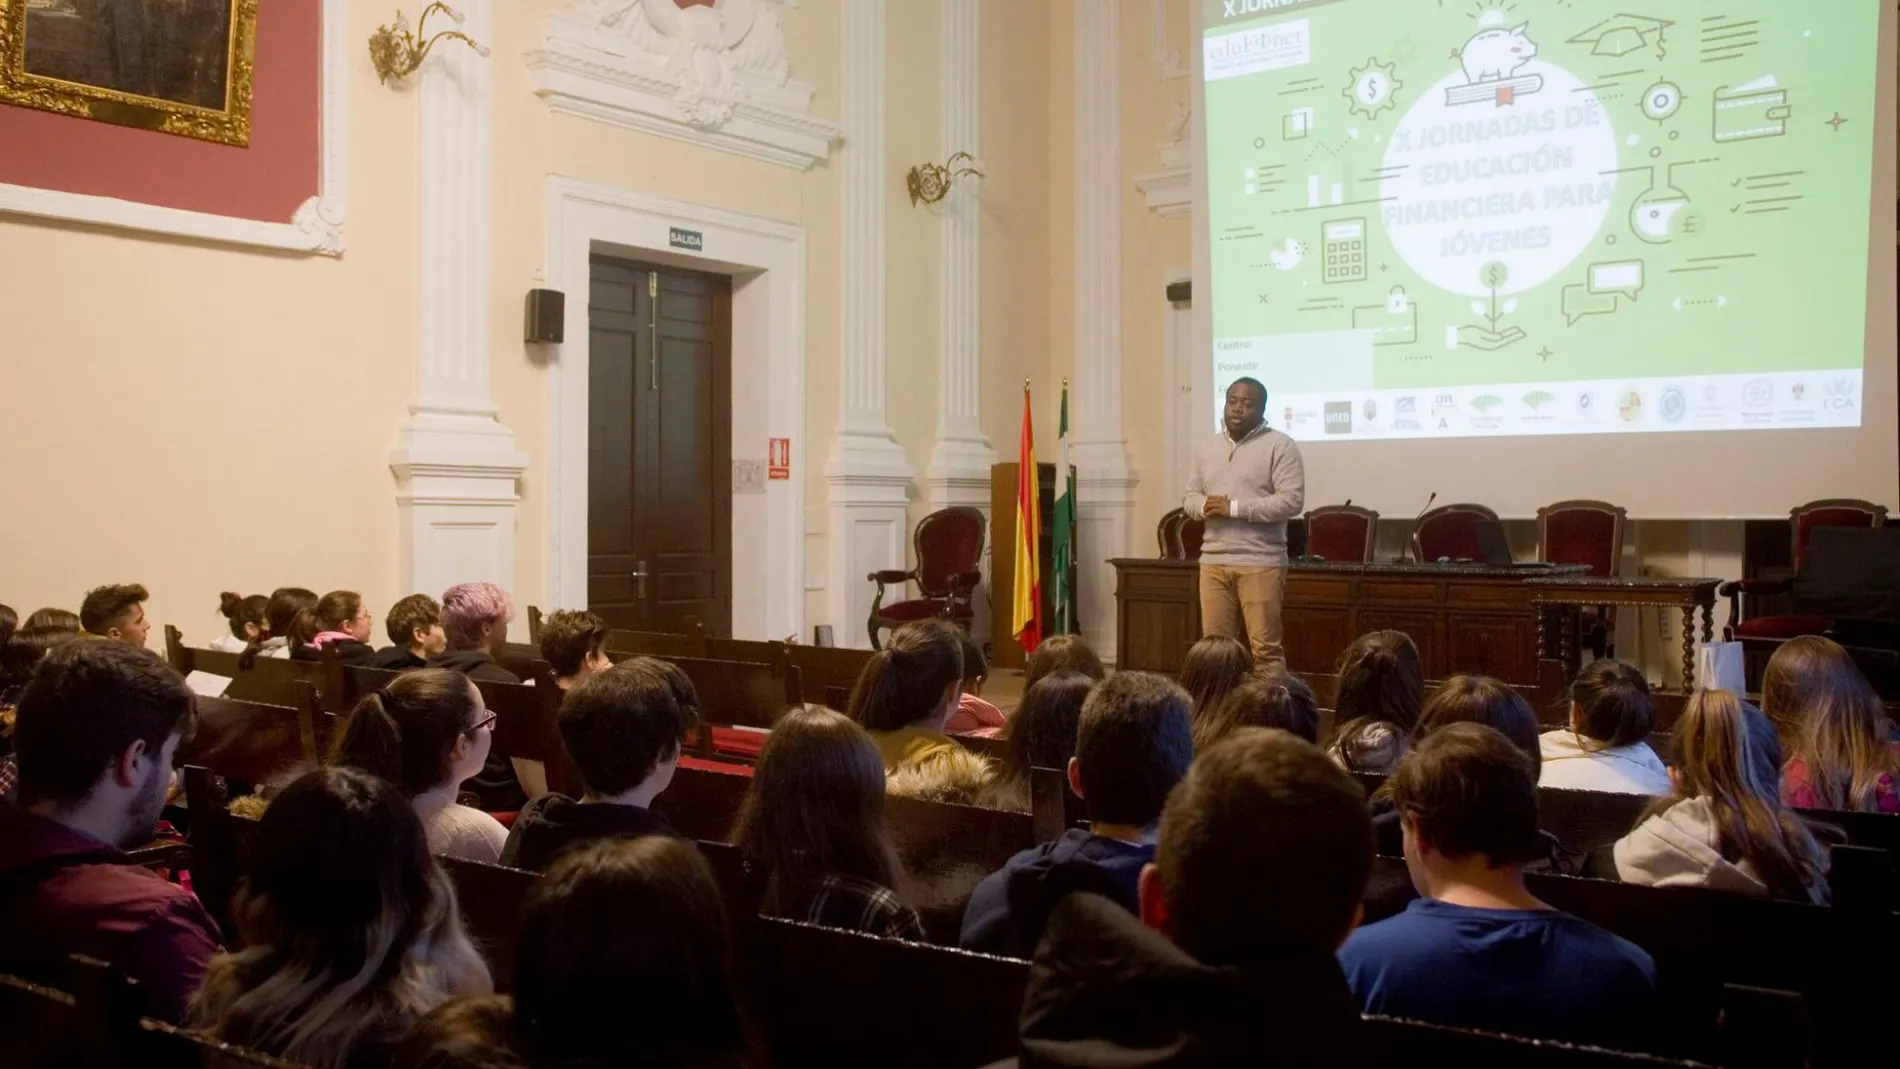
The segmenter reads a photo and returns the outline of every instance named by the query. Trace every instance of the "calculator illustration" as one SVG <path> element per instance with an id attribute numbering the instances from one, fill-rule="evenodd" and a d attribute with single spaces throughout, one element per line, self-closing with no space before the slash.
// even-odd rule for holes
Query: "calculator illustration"
<path id="1" fill-rule="evenodd" d="M 1366 219 L 1358 218 L 1328 222 L 1323 225 L 1323 250 L 1324 282 L 1329 284 L 1367 281 Z"/>

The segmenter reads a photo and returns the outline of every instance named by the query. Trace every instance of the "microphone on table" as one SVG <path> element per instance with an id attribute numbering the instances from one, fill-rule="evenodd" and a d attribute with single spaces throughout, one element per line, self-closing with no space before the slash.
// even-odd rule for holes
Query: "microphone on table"
<path id="1" fill-rule="evenodd" d="M 1413 563 L 1420 563 L 1417 555 L 1416 537 L 1418 526 L 1424 514 L 1430 510 L 1436 499 L 1437 494 L 1435 490 L 1430 493 L 1426 503 L 1415 517 L 1408 536 L 1406 552 L 1413 555 Z"/>

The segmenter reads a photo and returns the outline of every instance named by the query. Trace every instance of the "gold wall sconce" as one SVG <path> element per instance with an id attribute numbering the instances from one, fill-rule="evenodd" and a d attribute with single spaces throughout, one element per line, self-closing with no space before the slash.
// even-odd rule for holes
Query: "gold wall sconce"
<path id="1" fill-rule="evenodd" d="M 935 204 L 943 200 L 956 180 L 966 176 L 984 177 L 983 173 L 972 165 L 977 161 L 970 153 L 960 151 L 951 155 L 943 164 L 929 163 L 912 167 L 907 174 L 907 186 L 913 208 L 920 203 Z"/>
<path id="2" fill-rule="evenodd" d="M 418 70 L 435 44 L 445 38 L 462 41 L 483 57 L 490 56 L 490 50 L 458 29 L 445 29 L 426 37 L 428 21 L 432 14 L 441 13 L 459 25 L 466 17 L 439 0 L 424 7 L 413 34 L 401 10 L 397 11 L 395 23 L 382 25 L 369 40 L 371 61 L 383 84 L 403 80 Z"/>

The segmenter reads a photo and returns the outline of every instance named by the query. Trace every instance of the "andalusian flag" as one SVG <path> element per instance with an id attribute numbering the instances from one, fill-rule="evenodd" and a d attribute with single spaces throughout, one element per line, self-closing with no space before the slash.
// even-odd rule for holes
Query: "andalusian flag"
<path id="1" fill-rule="evenodd" d="M 1059 428 L 1058 487 L 1053 521 L 1054 617 L 1052 634 L 1071 634 L 1079 631 L 1076 609 L 1074 584 L 1075 570 L 1075 480 L 1069 460 L 1070 433 L 1069 424 L 1068 379 L 1064 379 L 1061 399 Z"/>
<path id="2" fill-rule="evenodd" d="M 1021 428 L 1017 497 L 1015 563 L 1013 581 L 1014 603 L 1012 613 L 1014 634 L 1025 652 L 1033 651 L 1040 643 L 1042 635 L 1041 600 L 1037 546 L 1040 528 L 1038 504 L 1039 472 L 1034 449 L 1029 383 L 1025 380 L 1024 404 Z"/>

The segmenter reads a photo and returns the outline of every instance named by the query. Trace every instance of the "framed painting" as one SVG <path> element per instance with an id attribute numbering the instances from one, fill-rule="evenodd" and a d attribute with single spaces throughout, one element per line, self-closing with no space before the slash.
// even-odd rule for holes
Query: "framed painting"
<path id="1" fill-rule="evenodd" d="M 0 0 L 0 102 L 240 147 L 249 144 L 257 0 Z"/>

